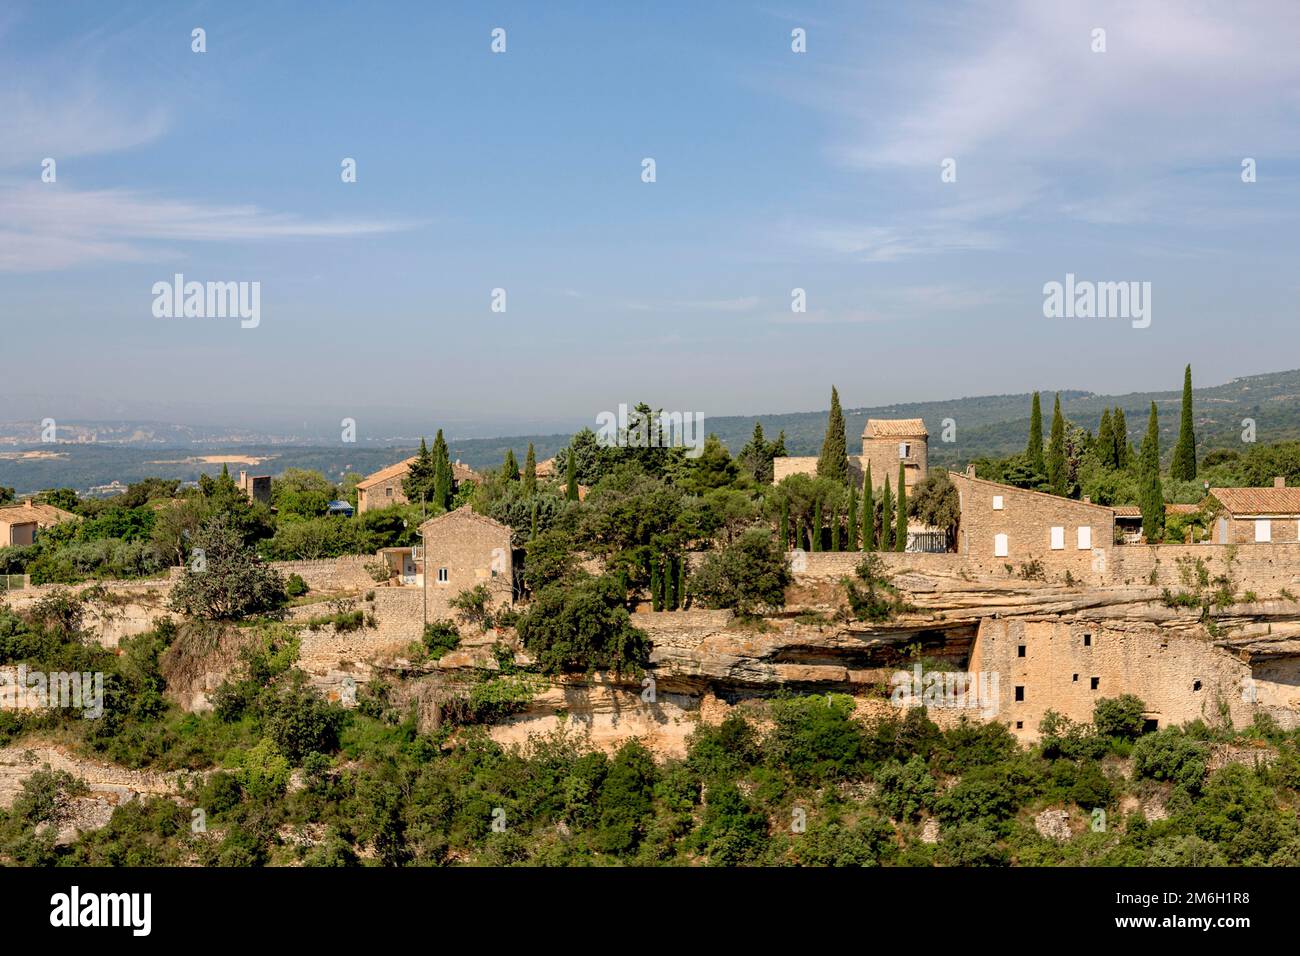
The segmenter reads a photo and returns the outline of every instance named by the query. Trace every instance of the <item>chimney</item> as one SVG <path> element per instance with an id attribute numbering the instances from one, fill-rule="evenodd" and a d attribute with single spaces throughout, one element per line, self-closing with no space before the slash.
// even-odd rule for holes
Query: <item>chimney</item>
<path id="1" fill-rule="evenodd" d="M 1285 476 L 1278 476 L 1274 478 L 1274 489 L 1281 489 L 1286 487 L 1286 481 Z"/>
<path id="2" fill-rule="evenodd" d="M 1091 500 L 1090 496 L 1086 495 L 1081 499 L 1084 504 L 1091 504 Z"/>
<path id="3" fill-rule="evenodd" d="M 966 477 L 971 478 L 975 478 L 975 466 L 969 463 L 966 472 Z"/>
<path id="4" fill-rule="evenodd" d="M 239 472 L 239 483 L 241 486 L 245 485 L 247 473 L 244 469 Z"/>
<path id="5" fill-rule="evenodd" d="M 29 509 L 34 509 L 35 503 L 33 498 L 29 498 L 25 500 L 25 507 Z"/>

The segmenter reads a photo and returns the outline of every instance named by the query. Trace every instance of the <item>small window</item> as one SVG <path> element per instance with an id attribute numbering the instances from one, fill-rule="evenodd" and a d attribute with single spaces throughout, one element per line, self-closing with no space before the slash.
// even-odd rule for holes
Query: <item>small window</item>
<path id="1" fill-rule="evenodd" d="M 447 568 L 443 567 L 438 569 L 437 579 L 439 583 L 446 583 L 449 579 L 449 572 Z"/>
<path id="2" fill-rule="evenodd" d="M 994 554 L 995 557 L 1004 557 L 1008 556 L 1008 536 L 1004 533 L 1000 533 L 995 536 L 994 545 L 995 549 Z"/>
<path id="3" fill-rule="evenodd" d="M 1064 526 L 1055 526 L 1050 528 L 1050 548 L 1053 550 L 1063 550 L 1065 546 L 1064 531 Z"/>
<path id="4" fill-rule="evenodd" d="M 1004 507 L 1003 496 L 999 495 L 994 495 L 992 499 L 992 510 L 1003 510 Z"/>
<path id="5" fill-rule="evenodd" d="M 1092 530 L 1090 526 L 1080 526 L 1077 530 L 1077 550 L 1090 550 L 1092 546 Z"/>
<path id="6" fill-rule="evenodd" d="M 1026 645 L 1018 645 L 1017 652 L 1017 657 L 1022 658 L 1026 657 Z"/>
<path id="7" fill-rule="evenodd" d="M 1202 680 L 1194 680 L 1193 685 L 1193 692 L 1199 692 L 1202 688 Z"/>
<path id="8" fill-rule="evenodd" d="M 900 442 L 898 448 L 899 456 L 900 460 L 910 458 L 910 444 L 906 442 Z"/>
<path id="9" fill-rule="evenodd" d="M 1024 702 L 1024 686 L 1016 686 L 1014 690 L 1015 692 L 1015 700 L 1018 702 Z"/>
<path id="10" fill-rule="evenodd" d="M 1092 635 L 1089 633 L 1084 633 L 1083 636 L 1083 645 L 1086 647 L 1090 647 L 1092 644 Z"/>
<path id="11" fill-rule="evenodd" d="M 1099 689 L 1099 677 L 1092 677 L 1090 680 L 1090 689 L 1095 690 Z"/>
<path id="12" fill-rule="evenodd" d="M 1072 677 L 1072 682 L 1078 682 L 1079 676 L 1076 672 Z"/>
<path id="13" fill-rule="evenodd" d="M 1254 540 L 1258 543 L 1266 543 L 1271 542 L 1271 519 L 1257 519 L 1255 522 L 1255 533 Z"/>
<path id="14" fill-rule="evenodd" d="M 1015 724 L 1016 729 L 1019 730 L 1023 729 L 1023 721 L 1016 721 Z"/>
<path id="15" fill-rule="evenodd" d="M 393 488 L 390 486 L 385 486 L 385 497 L 392 497 L 393 493 Z"/>

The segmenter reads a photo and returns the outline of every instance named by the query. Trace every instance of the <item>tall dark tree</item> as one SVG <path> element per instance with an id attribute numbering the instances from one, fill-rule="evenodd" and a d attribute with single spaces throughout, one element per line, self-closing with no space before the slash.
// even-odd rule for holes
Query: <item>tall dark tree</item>
<path id="1" fill-rule="evenodd" d="M 1054 409 L 1046 460 L 1046 471 L 1050 490 L 1052 494 L 1064 496 L 1067 492 L 1067 481 L 1064 420 L 1061 412 L 1059 394 L 1055 398 Z"/>
<path id="2" fill-rule="evenodd" d="M 434 458 L 429 449 L 426 440 L 422 437 L 419 450 L 406 475 L 402 482 L 402 491 L 410 502 L 434 502 L 436 480 L 437 476 Z"/>
<path id="3" fill-rule="evenodd" d="M 756 421 L 750 441 L 742 449 L 736 460 L 744 472 L 762 484 L 771 484 L 774 478 L 773 460 L 777 453 L 777 442 L 768 443 L 765 439 L 761 422 Z M 782 439 L 780 453 L 784 455 L 784 444 Z"/>
<path id="4" fill-rule="evenodd" d="M 790 510 L 789 499 L 783 495 L 781 499 L 781 511 L 780 526 L 781 546 L 784 553 L 790 550 Z"/>
<path id="5" fill-rule="evenodd" d="M 898 479 L 896 514 L 894 534 L 894 551 L 903 552 L 906 548 L 908 534 L 907 525 L 907 507 L 905 479 L 905 468 L 904 463 L 900 461 Z"/>
<path id="6" fill-rule="evenodd" d="M 859 551 L 858 512 L 858 500 L 856 482 L 851 482 L 849 488 L 847 520 L 847 532 L 845 546 L 845 550 L 852 551 Z"/>
<path id="7" fill-rule="evenodd" d="M 823 524 L 822 502 L 820 498 L 815 501 L 812 538 L 810 550 L 814 552 L 820 552 L 822 546 Z"/>
<path id="8" fill-rule="evenodd" d="M 442 429 L 436 433 L 432 454 L 434 462 L 435 476 L 433 502 L 435 506 L 444 509 L 449 508 L 454 494 L 454 477 L 450 461 L 449 453 Z"/>
<path id="9" fill-rule="evenodd" d="M 529 496 L 534 495 L 537 489 L 536 456 L 534 445 L 529 442 L 523 473 L 522 483 L 524 493 Z"/>
<path id="10" fill-rule="evenodd" d="M 566 456 L 566 500 L 575 501 L 579 500 L 578 484 L 576 474 L 576 457 L 572 452 Z"/>
<path id="11" fill-rule="evenodd" d="M 1042 416 L 1039 392 L 1034 392 L 1032 398 L 1030 428 L 1026 453 L 1027 458 L 1032 468 L 1041 475 L 1045 470 L 1042 430 Z"/>
<path id="12" fill-rule="evenodd" d="M 1193 396 L 1191 370 L 1190 364 L 1185 367 L 1185 375 L 1183 389 L 1179 438 L 1175 447 L 1171 464 L 1170 476 L 1173 480 L 1188 481 L 1195 479 L 1197 471 L 1193 414 Z"/>
<path id="13" fill-rule="evenodd" d="M 1116 468 L 1118 463 L 1114 460 L 1115 450 L 1114 435 L 1110 408 L 1106 407 L 1102 414 L 1097 436 L 1093 446 L 1096 450 L 1096 458 L 1103 467 L 1110 468 Z"/>
<path id="14" fill-rule="evenodd" d="M 876 547 L 874 490 L 872 486 L 871 465 L 868 461 L 864 483 L 862 514 L 862 551 L 874 551 Z"/>
<path id="15" fill-rule="evenodd" d="M 884 551 L 893 551 L 893 498 L 890 486 L 890 478 L 886 474 L 882 495 L 879 550 Z"/>
<path id="16" fill-rule="evenodd" d="M 1141 447 L 1139 459 L 1139 503 L 1142 514 L 1143 534 L 1147 543 L 1152 544 L 1159 543 L 1163 538 L 1165 516 L 1163 491 L 1160 474 L 1159 431 L 1157 406 L 1152 400 L 1147 431 Z"/>
<path id="17" fill-rule="evenodd" d="M 841 537 L 839 516 L 837 507 L 833 504 L 830 509 L 830 550 L 833 552 L 838 552 L 842 550 L 841 543 Z"/>
<path id="18" fill-rule="evenodd" d="M 501 473 L 503 480 L 510 481 L 516 481 L 520 479 L 520 471 L 512 448 L 506 450 Z"/>
<path id="19" fill-rule="evenodd" d="M 1126 419 L 1122 408 L 1116 406 L 1113 418 L 1114 440 L 1114 459 L 1118 468 L 1127 468 L 1129 464 L 1129 440 Z"/>
<path id="20" fill-rule="evenodd" d="M 817 466 L 817 475 L 842 483 L 848 482 L 848 470 L 847 447 L 845 425 L 837 390 L 833 385 L 827 428 Z"/>

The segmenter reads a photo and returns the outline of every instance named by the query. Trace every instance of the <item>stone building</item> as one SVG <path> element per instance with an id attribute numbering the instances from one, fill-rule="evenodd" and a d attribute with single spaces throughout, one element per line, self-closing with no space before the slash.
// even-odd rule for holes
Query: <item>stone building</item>
<path id="1" fill-rule="evenodd" d="M 874 489 L 882 489 L 887 474 L 893 487 L 897 482 L 899 464 L 903 464 L 905 485 L 908 490 L 926 477 L 928 460 L 928 434 L 923 419 L 868 419 L 862 435 L 863 451 L 858 468 L 864 473 L 870 463 Z"/>
<path id="2" fill-rule="evenodd" d="M 405 460 L 386 467 L 364 478 L 357 483 L 357 514 L 409 502 L 401 486 L 417 457 L 413 456 Z M 477 480 L 479 475 L 457 459 L 452 466 L 454 487 L 458 487 L 462 481 Z"/>
<path id="3" fill-rule="evenodd" d="M 237 485 L 252 502 L 259 502 L 270 506 L 272 498 L 272 479 L 270 475 L 256 476 L 251 476 L 246 471 L 240 470 Z"/>
<path id="4" fill-rule="evenodd" d="M 486 584 L 492 595 L 492 605 L 499 607 L 513 605 L 513 559 L 510 527 L 473 511 L 469 504 L 427 520 L 419 528 L 422 544 L 416 563 L 419 572 L 415 583 L 427 589 L 429 620 L 451 616 L 449 600 L 480 584 Z"/>
<path id="5" fill-rule="evenodd" d="M 971 673 L 997 674 L 997 719 L 1022 740 L 1037 740 L 1039 724 L 1049 709 L 1078 722 L 1091 722 L 1096 701 L 1132 693 L 1144 701 L 1149 730 L 1198 719 L 1214 722 L 1226 707 L 1237 726 L 1251 723 L 1257 704 L 1246 690 L 1263 684 L 1253 678 L 1251 666 L 1197 637 L 1165 633 L 1130 623 L 1077 620 L 1026 620 L 1001 618 L 982 621 L 969 664 Z M 1263 704 L 1263 692 L 1253 694 Z"/>
<path id="6" fill-rule="evenodd" d="M 29 498 L 18 504 L 0 507 L 0 547 L 32 545 L 39 530 L 72 520 L 78 520 L 78 516 L 72 513 L 48 504 L 38 503 Z"/>
<path id="7" fill-rule="evenodd" d="M 850 468 L 861 482 L 869 462 L 872 470 L 873 488 L 878 492 L 882 489 L 887 475 L 892 488 L 897 483 L 899 464 L 904 466 L 904 484 L 908 490 L 926 477 L 928 460 L 928 432 L 922 419 L 868 419 L 862 435 L 862 455 L 849 457 Z M 817 456 L 782 456 L 774 459 L 774 483 L 792 474 L 816 475 Z"/>
<path id="8" fill-rule="evenodd" d="M 966 474 L 952 473 L 949 477 L 959 493 L 961 518 L 957 534 L 957 551 L 977 567 L 996 569 L 1008 564 L 1018 567 L 1039 560 L 1047 570 L 1069 571 L 1082 580 L 1104 578 L 1114 540 L 1114 512 L 1111 508 L 976 478 L 970 468 Z"/>
<path id="9" fill-rule="evenodd" d="M 1215 512 L 1213 542 L 1220 544 L 1267 543 L 1291 543 L 1300 541 L 1300 488 L 1287 488 L 1284 477 L 1276 477 L 1272 488 L 1210 488 Z"/>

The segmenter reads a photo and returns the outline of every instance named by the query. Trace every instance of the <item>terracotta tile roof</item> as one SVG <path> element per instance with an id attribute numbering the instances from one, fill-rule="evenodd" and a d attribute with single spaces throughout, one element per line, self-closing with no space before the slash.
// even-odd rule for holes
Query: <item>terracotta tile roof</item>
<path id="1" fill-rule="evenodd" d="M 443 513 L 427 520 L 419 526 L 419 530 L 422 535 L 427 534 L 427 529 L 437 524 L 448 520 L 454 517 L 467 518 L 483 523 L 510 534 L 512 530 L 510 527 L 487 516 L 479 514 L 473 510 L 471 505 L 465 504 L 455 510 Z"/>
<path id="2" fill-rule="evenodd" d="M 1210 493 L 1226 510 L 1235 515 L 1300 515 L 1300 488 L 1251 487 L 1249 488 L 1211 488 Z"/>
<path id="3" fill-rule="evenodd" d="M 918 418 L 912 419 L 868 419 L 863 432 L 863 438 L 900 438 L 928 436 L 924 421 Z"/>
<path id="4" fill-rule="evenodd" d="M 412 463 L 416 462 L 416 455 L 403 461 L 389 466 L 367 476 L 357 483 L 356 488 L 361 489 L 366 489 L 376 484 L 407 473 Z"/>
<path id="5" fill-rule="evenodd" d="M 72 520 L 77 520 L 79 516 L 72 513 L 48 504 L 26 501 L 0 507 L 0 520 L 9 523 L 26 523 L 35 520 L 42 528 Z"/>
<path id="6" fill-rule="evenodd" d="M 1178 514 L 1195 514 L 1200 510 L 1201 506 L 1197 504 L 1181 504 L 1171 503 L 1165 505 L 1165 515 Z M 1111 506 L 1116 517 L 1134 519 L 1141 518 L 1141 510 L 1139 506 L 1128 505 L 1126 506 Z"/>
<path id="7" fill-rule="evenodd" d="M 356 488 L 364 490 L 374 485 L 406 474 L 418 456 L 413 456 L 405 460 L 386 467 L 364 478 L 356 484 Z M 479 475 L 472 469 L 456 460 L 452 465 L 453 477 L 458 482 L 468 480 L 479 480 Z"/>

